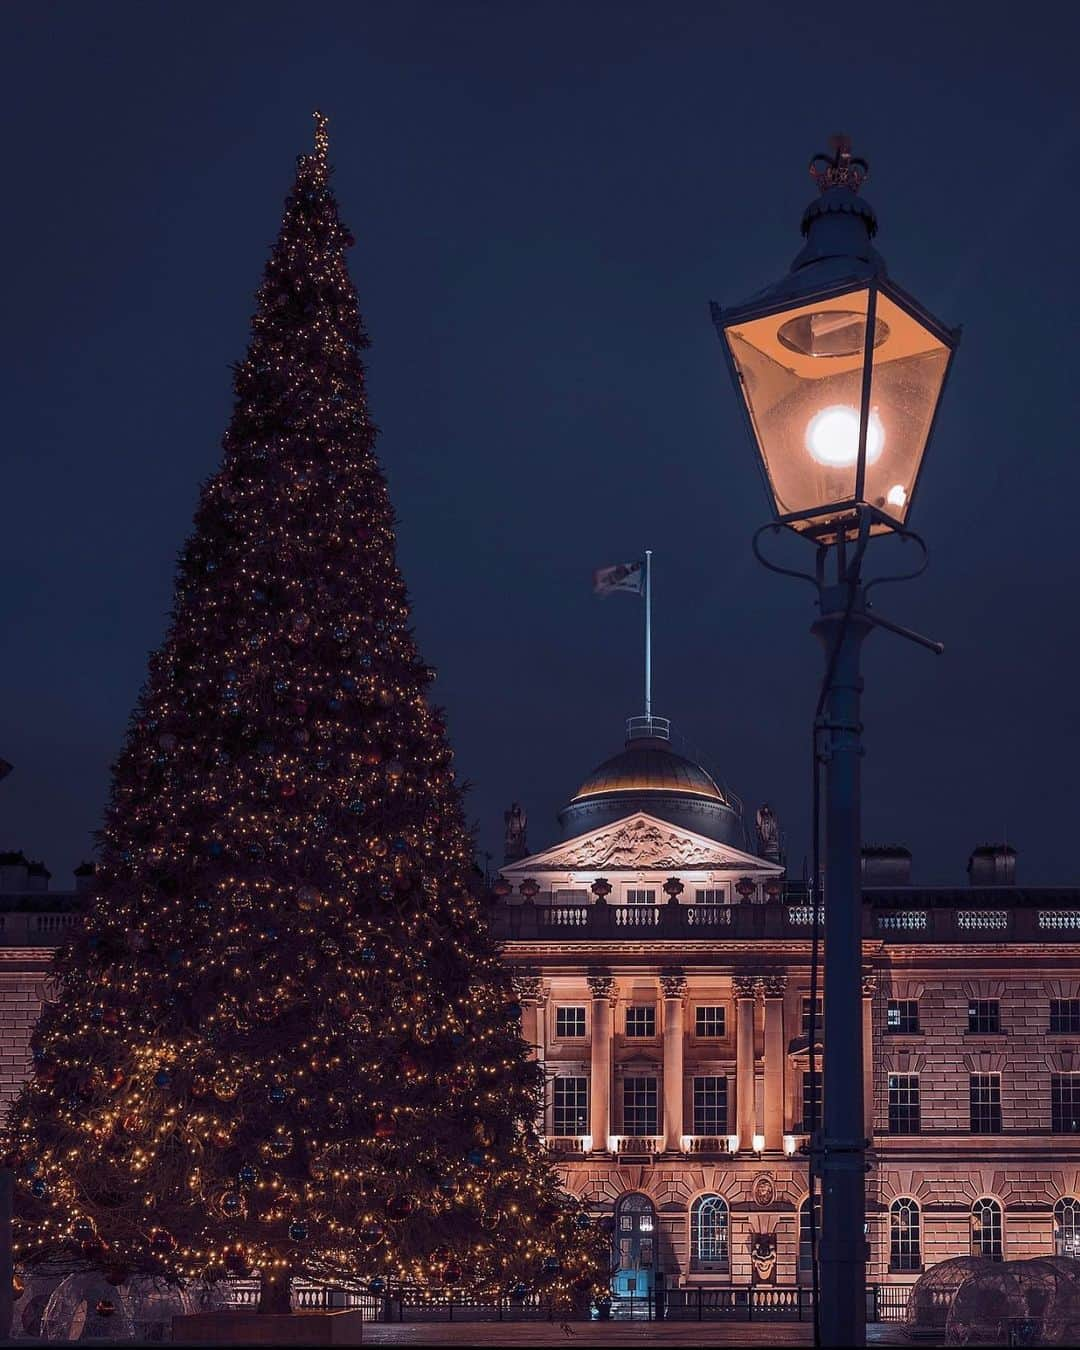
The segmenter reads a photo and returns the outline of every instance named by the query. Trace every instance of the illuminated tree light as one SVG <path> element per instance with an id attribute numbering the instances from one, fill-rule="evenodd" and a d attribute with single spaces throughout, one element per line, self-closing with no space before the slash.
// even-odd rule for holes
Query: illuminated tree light
<path id="1" fill-rule="evenodd" d="M 432 672 L 419 660 L 396 556 L 392 506 L 376 457 L 360 356 L 367 343 L 344 256 L 351 241 L 332 198 L 323 123 L 317 153 L 303 156 L 263 281 L 220 470 L 206 485 L 178 569 L 172 624 L 149 669 L 113 779 L 95 893 L 83 929 L 57 956 L 58 1000 L 48 1005 L 33 1039 L 35 1071 L 8 1120 L 8 1148 L 19 1182 L 16 1245 L 22 1263 L 57 1255 L 117 1270 L 212 1281 L 236 1270 L 324 1278 L 375 1275 L 410 1283 L 487 1292 L 545 1281 L 544 1262 L 557 1254 L 565 1269 L 602 1271 L 605 1242 L 576 1228 L 578 1212 L 533 1146 L 540 1076 L 505 1008 L 513 993 L 476 898 L 472 856 L 441 714 L 426 701 Z M 238 1174 L 248 1166 L 260 1177 L 234 1205 Z M 75 1226 L 87 1220 L 95 1238 L 75 1240 Z M 570 1291 L 561 1276 L 544 1289 Z"/>

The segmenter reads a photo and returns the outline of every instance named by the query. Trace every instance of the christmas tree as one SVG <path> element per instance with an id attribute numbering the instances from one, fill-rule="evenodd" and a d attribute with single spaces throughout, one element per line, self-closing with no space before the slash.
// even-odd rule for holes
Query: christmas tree
<path id="1" fill-rule="evenodd" d="M 362 1278 L 375 1290 L 408 1284 L 523 1293 L 541 1286 L 564 1297 L 593 1287 L 604 1243 L 540 1157 L 535 1127 L 541 1076 L 524 1049 L 512 985 L 473 893 L 472 851 L 440 716 L 425 698 L 432 675 L 417 653 L 395 550 L 394 520 L 366 402 L 361 351 L 368 345 L 344 256 L 351 242 L 329 185 L 326 120 L 317 114 L 315 153 L 303 156 L 261 287 L 220 471 L 205 486 L 179 565 L 171 627 L 151 666 L 112 778 L 95 893 L 81 933 L 58 955 L 56 1000 L 46 1007 L 32 1042 L 34 1073 L 9 1116 L 9 1161 L 20 1179 L 17 1258 L 26 1265 L 60 1256 L 102 1266 L 116 1283 L 137 1272 L 180 1281 L 258 1275 L 264 1311 L 287 1310 L 291 1277 Z"/>

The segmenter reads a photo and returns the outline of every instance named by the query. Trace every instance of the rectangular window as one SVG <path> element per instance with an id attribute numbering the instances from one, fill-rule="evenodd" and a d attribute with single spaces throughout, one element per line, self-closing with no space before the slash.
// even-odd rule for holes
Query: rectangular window
<path id="1" fill-rule="evenodd" d="M 918 1000 L 889 1000 L 887 1008 L 887 1029 L 888 1033 L 910 1034 L 919 1032 Z"/>
<path id="2" fill-rule="evenodd" d="M 656 1135 L 658 1118 L 657 1081 L 656 1077 L 635 1077 L 623 1079 L 623 1135 L 639 1137 Z"/>
<path id="3" fill-rule="evenodd" d="M 1002 1129 L 1002 1116 L 999 1073 L 982 1073 L 970 1075 L 970 1131 L 977 1134 L 1000 1133 Z"/>
<path id="4" fill-rule="evenodd" d="M 914 1134 L 919 1133 L 921 1126 L 919 1075 L 915 1074 L 891 1073 L 888 1076 L 888 1104 L 889 1132 L 893 1134 Z"/>
<path id="5" fill-rule="evenodd" d="M 698 888 L 695 893 L 695 900 L 697 904 L 719 905 L 723 905 L 727 903 L 727 892 L 723 889 L 704 889 Z"/>
<path id="6" fill-rule="evenodd" d="M 695 1033 L 697 1037 L 708 1038 L 721 1038 L 725 1036 L 726 1030 L 726 1021 L 725 1008 L 721 1006 L 708 1005 L 697 1007 L 695 1011 Z"/>
<path id="7" fill-rule="evenodd" d="M 627 1005 L 626 1013 L 625 1033 L 627 1037 L 654 1037 L 656 1032 L 655 1005 Z"/>
<path id="8" fill-rule="evenodd" d="M 1080 999 L 1055 999 L 1050 1001 L 1050 1019 L 1049 1030 L 1050 1034 L 1059 1034 L 1080 1035 Z"/>
<path id="9" fill-rule="evenodd" d="M 553 1131 L 556 1136 L 580 1136 L 588 1133 L 588 1079 L 583 1076 L 561 1076 L 554 1079 L 553 1110 Z"/>
<path id="10" fill-rule="evenodd" d="M 727 1133 L 727 1079 L 723 1076 L 695 1076 L 693 1080 L 693 1131 L 695 1135 L 719 1137 Z"/>
<path id="11" fill-rule="evenodd" d="M 556 905 L 586 905 L 589 901 L 589 892 L 584 889 L 561 889 L 554 892 L 553 900 Z"/>
<path id="12" fill-rule="evenodd" d="M 801 1017 L 802 1033 L 805 1037 L 810 1035 L 811 1007 L 811 1001 L 809 995 L 803 995 L 802 1000 L 802 1010 Z M 823 997 L 819 995 L 816 999 L 815 1017 L 816 1035 L 821 1037 L 823 1029 Z"/>
<path id="13" fill-rule="evenodd" d="M 1051 1097 L 1052 1131 L 1056 1133 L 1080 1133 L 1080 1073 L 1066 1073 L 1051 1075 Z"/>
<path id="14" fill-rule="evenodd" d="M 625 903 L 628 905 L 650 905 L 656 903 L 656 897 L 657 893 L 655 889 L 628 889 L 626 892 L 626 898 Z"/>
<path id="15" fill-rule="evenodd" d="M 556 1011 L 556 1038 L 583 1038 L 586 1034 L 586 1011 L 584 1006 L 557 1006 Z"/>
<path id="16" fill-rule="evenodd" d="M 979 1034 L 996 1034 L 1000 1032 L 1000 1009 L 999 1000 L 973 1000 L 968 1003 L 968 1032 Z"/>
<path id="17" fill-rule="evenodd" d="M 819 1128 L 822 1122 L 823 1080 L 820 1063 L 814 1076 L 805 1071 L 802 1076 L 802 1115 L 801 1132 L 810 1133 Z"/>

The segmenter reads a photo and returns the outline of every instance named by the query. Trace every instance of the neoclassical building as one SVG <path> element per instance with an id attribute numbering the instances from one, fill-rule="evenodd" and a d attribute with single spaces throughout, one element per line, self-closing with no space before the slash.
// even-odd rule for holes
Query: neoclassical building
<path id="1" fill-rule="evenodd" d="M 502 868 L 494 888 L 495 927 L 519 979 L 525 1035 L 546 1070 L 545 1142 L 567 1185 L 612 1225 L 618 1292 L 644 1294 L 662 1272 L 669 1288 L 795 1287 L 810 1280 L 805 1143 L 820 1105 L 809 1063 L 811 906 L 805 887 L 786 878 L 774 820 L 766 811 L 749 842 L 739 801 L 689 755 L 677 753 L 663 719 L 632 723 L 626 748 L 587 776 L 560 815 L 560 842 L 528 856 L 518 815 L 510 833 L 517 857 Z M 970 1251 L 1005 1257 L 1080 1251 L 1080 887 L 1033 889 L 1017 884 L 1015 853 L 1006 847 L 981 847 L 970 855 L 967 887 L 914 886 L 906 849 L 869 849 L 864 856 L 864 1064 L 850 1066 L 862 1079 L 871 1162 L 867 1184 L 871 1283 L 911 1282 L 925 1266 Z M 71 890 L 51 890 L 47 870 L 17 854 L 0 854 L 0 1099 L 7 1104 L 28 1070 L 28 1038 L 44 996 L 52 951 L 78 917 L 85 866 Z"/>
<path id="2" fill-rule="evenodd" d="M 497 928 L 520 983 L 525 1032 L 547 1074 L 544 1135 L 567 1186 L 612 1223 L 618 1293 L 646 1292 L 663 1272 L 668 1289 L 810 1282 L 806 1145 L 821 1098 L 809 1064 L 811 909 L 806 887 L 786 880 L 774 820 L 767 810 L 750 845 L 738 801 L 693 759 L 674 750 L 665 720 L 631 723 L 625 749 L 587 776 L 560 815 L 561 841 L 503 866 L 496 886 Z M 910 854 L 903 848 L 867 849 L 864 855 L 864 1062 L 850 1067 L 862 1079 L 871 1162 L 868 1184 L 870 1282 L 910 1282 L 927 1264 L 969 1253 L 1016 1257 L 1080 1249 L 1080 888 L 1032 889 L 1017 885 L 1013 849 L 986 845 L 971 853 L 966 888 L 913 886 Z"/>

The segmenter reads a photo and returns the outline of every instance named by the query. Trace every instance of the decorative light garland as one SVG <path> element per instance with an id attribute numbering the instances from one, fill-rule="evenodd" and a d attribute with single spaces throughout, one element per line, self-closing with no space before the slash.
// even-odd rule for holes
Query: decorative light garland
<path id="1" fill-rule="evenodd" d="M 220 470 L 203 488 L 192 534 L 180 556 L 172 623 L 151 667 L 113 776 L 94 894 L 83 927 L 56 956 L 57 999 L 46 1006 L 32 1042 L 34 1071 L 8 1118 L 8 1160 L 18 1175 L 17 1259 L 24 1265 L 57 1258 L 103 1268 L 115 1284 L 141 1272 L 180 1282 L 254 1274 L 279 1291 L 296 1275 L 494 1292 L 541 1287 L 564 1302 L 603 1285 L 608 1246 L 542 1159 L 535 1124 L 543 1081 L 520 1036 L 519 1007 L 476 897 L 472 853 L 441 715 L 425 698 L 434 673 L 419 660 L 396 556 L 393 511 L 375 452 L 360 355 L 368 344 L 344 258 L 351 241 L 329 186 L 327 118 L 316 113 L 315 154 L 303 155 L 261 289 Z"/>

